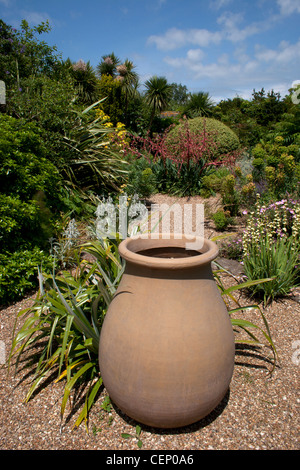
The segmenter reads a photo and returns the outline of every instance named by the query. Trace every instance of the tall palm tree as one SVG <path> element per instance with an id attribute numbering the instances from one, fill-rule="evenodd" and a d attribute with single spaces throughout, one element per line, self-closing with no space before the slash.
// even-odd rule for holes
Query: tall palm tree
<path id="1" fill-rule="evenodd" d="M 151 128 L 154 117 L 157 112 L 162 112 L 167 106 L 171 98 L 172 92 L 172 88 L 170 84 L 168 84 L 167 79 L 163 77 L 154 76 L 145 82 L 146 91 L 145 94 L 145 98 L 146 102 L 152 109 L 149 127 Z"/>
<path id="2" fill-rule="evenodd" d="M 202 92 L 194 93 L 190 94 L 190 96 L 186 105 L 184 108 L 183 113 L 189 118 L 200 116 L 208 116 L 212 113 L 212 109 L 214 104 L 208 92 L 204 92 L 200 91 Z"/>

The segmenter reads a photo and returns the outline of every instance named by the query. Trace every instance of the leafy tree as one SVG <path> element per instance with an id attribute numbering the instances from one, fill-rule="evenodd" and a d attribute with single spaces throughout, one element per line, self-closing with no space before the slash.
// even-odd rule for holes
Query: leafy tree
<path id="1" fill-rule="evenodd" d="M 171 93 L 172 91 L 170 102 L 170 109 L 177 111 L 178 109 L 187 104 L 188 98 L 188 90 L 186 86 L 181 84 L 173 83 L 171 85 Z"/>
<path id="2" fill-rule="evenodd" d="M 33 121 L 39 123 L 42 128 L 49 131 L 57 132 L 63 129 L 71 110 L 72 102 L 75 97 L 75 93 L 72 81 L 70 80 L 63 82 L 52 79 L 44 75 L 37 77 L 31 76 L 23 80 L 23 85 L 22 89 L 17 89 L 13 88 L 8 91 L 8 105 L 7 112 L 17 118 L 23 118 L 27 121 Z"/>
<path id="3" fill-rule="evenodd" d="M 26 21 L 22 21 L 20 30 L 10 27 L 0 20 L 0 78 L 3 78 L 6 84 L 6 112 L 13 117 L 22 118 L 27 122 L 34 122 L 38 124 L 43 135 L 43 139 L 47 144 L 49 158 L 59 165 L 67 158 L 68 150 L 62 142 L 62 138 L 67 129 L 73 125 L 75 117 L 72 110 L 75 96 L 74 81 L 57 51 L 55 46 L 49 46 L 37 36 L 50 31 L 49 22 L 43 23 L 31 29 Z"/>
<path id="4" fill-rule="evenodd" d="M 152 111 L 149 125 L 150 129 L 155 115 L 158 112 L 162 112 L 167 106 L 171 98 L 172 88 L 170 84 L 169 85 L 165 77 L 152 76 L 149 80 L 146 81 L 145 86 L 146 87 L 145 98 L 146 103 L 150 106 Z"/>
<path id="5" fill-rule="evenodd" d="M 298 146 L 298 149 L 296 157 L 299 162 L 300 160 L 300 103 L 298 102 L 299 98 L 300 84 L 296 88 L 292 88 L 289 90 L 289 94 L 285 97 L 284 101 L 286 108 L 286 112 L 281 116 L 281 120 L 274 125 L 274 131 L 277 136 L 281 136 L 285 139 L 285 143 L 290 144 L 292 143 Z"/>
<path id="6" fill-rule="evenodd" d="M 252 147 L 259 141 L 261 134 L 261 128 L 257 124 L 255 118 L 250 115 L 251 102 L 242 98 L 237 96 L 232 99 L 222 100 L 214 107 L 212 117 L 213 117 L 221 121 L 233 130 L 237 135 L 242 145 L 246 147 Z"/>
<path id="7" fill-rule="evenodd" d="M 264 88 L 263 88 L 258 92 L 254 89 L 252 94 L 253 98 L 251 103 L 250 114 L 255 118 L 258 125 L 269 128 L 276 122 L 280 120 L 282 115 L 286 109 L 285 103 L 281 99 L 280 93 L 273 92 L 275 90 L 268 91 L 266 96 Z"/>
<path id="8" fill-rule="evenodd" d="M 38 40 L 37 35 L 44 33 L 48 33 L 51 29 L 48 21 L 44 22 L 37 26 L 30 28 L 26 20 L 22 20 L 21 25 L 21 31 L 13 28 L 0 19 L 0 79 L 4 80 L 9 88 L 13 85 L 19 88 L 22 86 L 22 79 L 27 78 L 32 75 L 40 75 L 55 76 L 61 65 L 61 60 L 60 56 L 57 52 L 56 46 L 49 46 L 46 42 Z"/>
<path id="9" fill-rule="evenodd" d="M 60 178 L 57 168 L 47 159 L 47 149 L 41 135 L 39 128 L 33 123 L 27 123 L 22 119 L 16 119 L 4 114 L 0 116 L 1 135 L 0 144 L 0 182 L 1 192 L 13 196 L 18 196 L 25 201 L 29 201 L 40 191 L 44 192 L 48 199 L 53 201 L 57 204 L 57 195 L 53 191 L 53 187 L 58 186 Z"/>
<path id="10" fill-rule="evenodd" d="M 145 136 L 148 131 L 151 113 L 143 98 L 143 96 L 137 91 L 134 96 L 131 97 L 128 104 L 126 115 L 124 118 L 124 122 L 128 131 L 140 136 Z"/>

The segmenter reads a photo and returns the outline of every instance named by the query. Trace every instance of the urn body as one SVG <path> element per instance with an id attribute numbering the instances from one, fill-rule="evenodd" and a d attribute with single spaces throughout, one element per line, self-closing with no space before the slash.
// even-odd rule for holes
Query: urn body
<path id="1" fill-rule="evenodd" d="M 192 424 L 209 414 L 220 402 L 228 390 L 233 372 L 235 347 L 232 327 L 226 307 L 213 276 L 211 263 L 218 253 L 217 246 L 211 241 L 204 239 L 200 250 L 185 249 L 187 241 L 184 236 L 178 240 L 172 234 L 166 239 L 161 233 L 157 240 L 141 236 L 125 239 L 119 246 L 120 255 L 127 261 L 123 276 L 105 317 L 100 337 L 99 356 L 99 365 L 105 387 L 112 401 L 128 416 L 149 426 L 164 428 L 174 428 Z"/>

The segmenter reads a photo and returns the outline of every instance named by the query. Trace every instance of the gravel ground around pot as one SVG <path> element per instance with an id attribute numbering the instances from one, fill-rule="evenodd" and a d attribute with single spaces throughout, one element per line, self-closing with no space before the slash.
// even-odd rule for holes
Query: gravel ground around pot
<path id="1" fill-rule="evenodd" d="M 141 425 L 140 439 L 142 443 L 142 450 L 187 450 L 191 451 L 208 450 L 299 450 L 299 420 L 300 322 L 300 289 L 295 289 L 290 295 L 267 306 L 264 310 L 279 357 L 279 362 L 271 375 L 271 357 L 268 347 L 255 348 L 241 347 L 238 343 L 240 334 L 236 333 L 237 345 L 234 371 L 229 391 L 215 410 L 208 416 L 195 424 L 183 428 L 167 430 L 156 429 Z M 48 382 L 27 404 L 23 402 L 29 386 L 31 377 L 21 364 L 18 372 L 15 376 L 13 367 L 8 373 L 6 366 L 0 367 L 0 450 L 139 450 L 136 435 L 136 422 L 127 417 L 119 410 L 113 406 L 110 411 L 104 411 L 101 406 L 107 392 L 103 389 L 91 411 L 88 424 L 88 432 L 84 425 L 74 429 L 74 424 L 79 411 L 71 408 L 68 414 L 61 423 L 60 408 L 63 391 L 63 383 Z M 31 294 L 20 302 L 0 310 L 0 359 L 2 363 L 9 353 L 14 325 L 18 312 L 32 304 L 36 293 Z M 245 312 L 242 317 L 263 327 L 262 320 L 255 309 Z M 239 301 L 245 306 L 253 302 L 240 292 Z M 225 285 L 231 285 L 233 279 L 224 273 L 223 278 Z M 207 226 L 205 236 L 214 235 L 213 227 Z M 122 436 L 123 432 L 134 436 L 126 439 Z"/>

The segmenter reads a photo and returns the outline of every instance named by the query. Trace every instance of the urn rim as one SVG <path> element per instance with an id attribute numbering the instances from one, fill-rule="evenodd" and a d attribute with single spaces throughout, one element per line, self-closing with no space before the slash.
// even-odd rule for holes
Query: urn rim
<path id="1" fill-rule="evenodd" d="M 184 234 L 164 233 L 154 234 L 145 234 L 140 234 L 124 239 L 119 246 L 119 254 L 124 260 L 147 268 L 174 269 L 190 268 L 212 263 L 211 262 L 218 256 L 219 250 L 215 242 L 206 238 Z M 199 255 L 189 256 L 178 258 L 166 258 L 149 256 L 139 253 L 144 250 L 155 248 L 169 248 L 171 247 L 182 248 L 199 251 Z"/>

